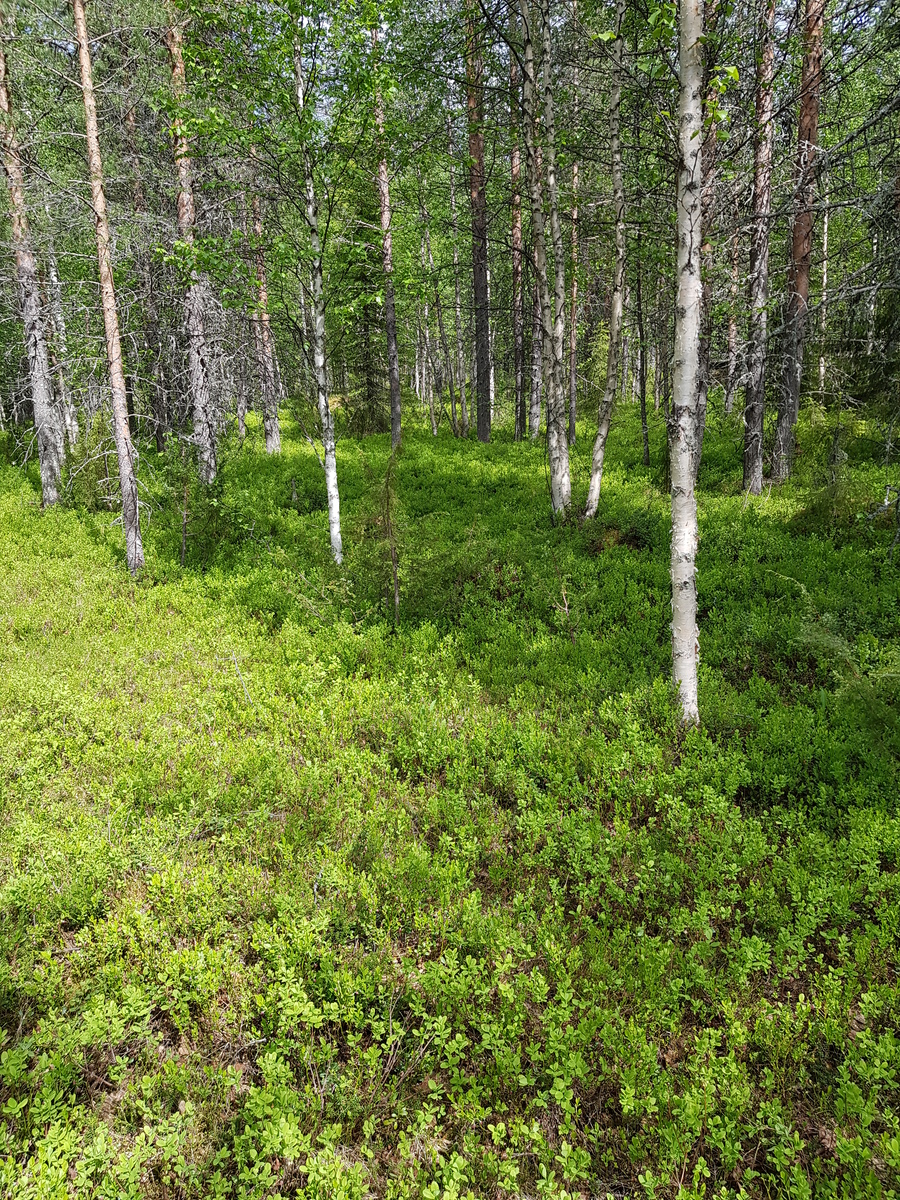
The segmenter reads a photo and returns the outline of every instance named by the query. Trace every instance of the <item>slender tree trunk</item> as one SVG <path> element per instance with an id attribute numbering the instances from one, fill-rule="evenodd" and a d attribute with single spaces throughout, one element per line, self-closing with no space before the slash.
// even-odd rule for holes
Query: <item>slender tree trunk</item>
<path id="1" fill-rule="evenodd" d="M 393 276 L 392 233 L 391 229 L 392 215 L 385 145 L 384 113 L 380 90 L 376 90 L 375 115 L 381 153 L 379 157 L 377 180 L 382 238 L 382 263 L 384 278 L 384 306 L 388 361 L 391 420 L 391 440 L 392 450 L 396 450 L 401 444 L 401 398 L 400 373 Z M 372 29 L 373 50 L 377 47 L 377 31 Z"/>
<path id="2" fill-rule="evenodd" d="M 334 420 L 329 403 L 325 345 L 325 307 L 323 287 L 323 252 L 319 225 L 318 210 L 312 162 L 308 149 L 304 146 L 303 157 L 305 204 L 304 214 L 310 239 L 311 259 L 311 338 L 314 376 L 321 431 L 331 547 L 334 560 L 339 566 L 343 560 L 343 552 L 340 519 L 340 502 L 336 462 L 336 446 Z M 307 97 L 300 47 L 294 47 L 295 86 L 299 112 L 305 114 Z"/>
<path id="3" fill-rule="evenodd" d="M 474 0 L 466 0 L 466 84 L 469 139 L 469 162 L 473 257 L 473 285 L 475 320 L 477 435 L 481 442 L 490 441 L 490 331 L 489 327 L 487 209 L 485 184 L 483 86 L 483 58 Z"/>
<path id="4" fill-rule="evenodd" d="M 595 517 L 598 508 L 605 458 L 605 450 L 616 392 L 620 363 L 624 306 L 626 238 L 625 221 L 625 203 L 620 136 L 620 114 L 622 87 L 623 37 L 622 27 L 625 13 L 625 0 L 618 0 L 616 37 L 613 50 L 613 77 L 610 98 L 610 112 L 609 121 L 612 164 L 613 195 L 615 211 L 615 243 L 616 251 L 610 311 L 606 382 L 599 409 L 598 430 L 593 448 L 591 472 L 585 511 L 586 518 Z"/>
<path id="5" fill-rule="evenodd" d="M 423 201 L 422 211 L 424 242 L 428 265 L 433 283 L 436 313 L 451 404 L 451 426 L 454 436 L 458 436 L 456 394 L 454 382 L 454 370 L 445 325 L 438 281 L 431 248 L 429 224 L 430 216 Z"/>
<path id="6" fill-rule="evenodd" d="M 467 437 L 469 432 L 469 419 L 466 401 L 466 373 L 464 363 L 463 337 L 458 242 L 458 229 L 452 130 L 451 120 L 448 116 L 448 142 L 450 162 L 449 169 L 454 281 L 455 332 L 457 375 L 460 392 L 460 429 L 463 437 Z"/>
<path id="7" fill-rule="evenodd" d="M 696 586 L 696 554 L 699 536 L 693 467 L 696 455 L 698 393 L 700 384 L 700 344 L 702 311 L 701 246 L 702 224 L 702 189 L 703 37 L 703 0 L 681 0 L 679 19 L 679 163 L 677 193 L 678 273 L 672 415 L 669 423 L 672 519 L 671 554 L 673 672 L 685 725 L 699 722 L 697 674 L 699 655 Z"/>
<path id="8" fill-rule="evenodd" d="M 822 47 L 826 0 L 805 0 L 804 54 L 802 67 L 796 172 L 796 208 L 792 229 L 785 323 L 786 341 L 782 386 L 773 457 L 773 480 L 781 483 L 789 477 L 793 464 L 796 422 L 798 417 L 808 305 L 814 219 L 813 206 L 815 161 L 818 138 L 819 105 L 822 73 Z"/>
<path id="9" fill-rule="evenodd" d="M 532 357 L 529 414 L 529 436 L 532 441 L 536 441 L 540 434 L 541 414 L 542 364 L 542 330 L 539 287 L 536 281 L 533 291 L 532 316 Z"/>
<path id="10" fill-rule="evenodd" d="M 263 226 L 260 197 L 254 193 L 251 200 L 251 209 L 255 244 L 254 248 L 257 294 L 257 307 L 251 318 L 254 326 L 260 370 L 264 431 L 267 454 L 277 454 L 281 452 L 281 436 L 278 410 L 280 397 L 279 377 L 268 303 L 268 285 L 263 240 Z"/>
<path id="11" fill-rule="evenodd" d="M 577 312 L 578 290 L 578 193 L 579 167 L 577 161 L 572 166 L 572 207 L 571 211 L 572 269 L 570 304 L 569 343 L 569 404 L 568 441 L 570 446 L 574 446 L 576 439 L 577 395 Z M 577 95 L 577 68 L 575 84 Z"/>
<path id="12" fill-rule="evenodd" d="M 547 398 L 547 424 L 551 501 L 555 513 L 566 512 L 571 502 L 568 446 L 566 441 L 563 363 L 565 289 L 565 260 L 559 214 L 555 167 L 554 124 L 550 77 L 549 24 L 543 6 L 541 10 L 542 40 L 544 44 L 544 105 L 543 118 L 546 154 L 547 189 L 554 260 L 554 271 L 552 292 L 545 233 L 543 183 L 535 139 L 537 85 L 529 0 L 520 0 L 524 39 L 523 70 L 523 123 L 526 146 L 527 170 L 531 199 L 534 252 L 542 325 L 544 390 Z"/>
<path id="13" fill-rule="evenodd" d="M 130 434 L 125 376 L 115 292 L 111 253 L 111 240 L 107 215 L 95 96 L 93 87 L 91 55 L 83 0 L 73 0 L 73 15 L 79 54 L 80 75 L 86 121 L 87 154 L 95 219 L 101 303 L 104 320 L 113 416 L 113 432 L 117 455 L 122 503 L 122 519 L 126 542 L 126 559 L 128 568 L 133 575 L 145 565 L 140 527 L 135 454 Z"/>
<path id="14" fill-rule="evenodd" d="M 213 421 L 209 355 L 206 337 L 203 287 L 198 274 L 192 264 L 184 299 L 184 310 L 193 415 L 194 439 L 197 449 L 200 480 L 206 484 L 213 483 L 217 470 L 215 433 Z M 185 127 L 177 116 L 172 130 L 178 175 L 178 194 L 177 205 L 179 238 L 191 255 L 194 243 L 195 209 L 192 180 L 192 166 Z M 174 23 L 166 32 L 166 43 L 170 56 L 173 93 L 177 105 L 183 100 L 186 90 L 181 27 Z"/>
<path id="15" fill-rule="evenodd" d="M 10 205 L 11 229 L 29 375 L 43 502 L 44 507 L 55 504 L 59 497 L 59 483 L 64 451 L 62 425 L 54 399 L 50 362 L 43 320 L 38 265 L 32 246 L 27 212 L 24 174 L 19 143 L 14 125 L 8 72 L 3 43 L 0 39 L 0 132 Z M 0 9 L 0 33 L 4 34 L 10 22 Z"/>
<path id="16" fill-rule="evenodd" d="M 59 276 L 57 259 L 51 242 L 47 253 L 49 304 L 53 331 L 54 354 L 52 356 L 57 383 L 57 393 L 58 407 L 61 411 L 65 434 L 70 446 L 74 447 L 78 439 L 79 431 L 77 415 L 68 376 L 68 343 L 63 306 L 62 289 Z"/>
<path id="17" fill-rule="evenodd" d="M 824 401 L 825 385 L 825 355 L 824 348 L 827 329 L 828 289 L 828 252 L 829 230 L 829 212 L 828 193 L 826 189 L 824 199 L 822 250 L 822 297 L 820 315 L 820 351 L 818 368 L 820 401 Z"/>
<path id="18" fill-rule="evenodd" d="M 747 378 L 744 420 L 745 424 L 743 486 L 750 494 L 760 495 L 763 484 L 763 444 L 767 355 L 767 338 L 769 247 L 771 212 L 771 182 L 774 129 L 773 114 L 773 93 L 775 0 L 762 0 L 759 28 L 755 104 L 753 214 L 750 253 L 749 337 L 747 353 Z"/>
<path id="19" fill-rule="evenodd" d="M 728 319 L 727 342 L 728 357 L 727 380 L 724 409 L 726 416 L 733 412 L 734 396 L 737 385 L 738 365 L 738 334 L 737 315 L 739 291 L 739 239 L 736 232 L 732 239 L 732 250 L 729 315 Z"/>
<path id="20" fill-rule="evenodd" d="M 512 145 L 511 154 L 512 216 L 511 220 L 512 260 L 514 370 L 515 440 L 522 440 L 525 435 L 526 421 L 524 378 L 524 315 L 523 311 L 521 169 L 520 153 L 517 130 L 520 86 L 516 46 L 518 39 L 518 25 L 515 6 L 510 7 L 510 93 L 511 139 Z"/>
<path id="21" fill-rule="evenodd" d="M 717 53 L 715 34 L 720 12 L 719 0 L 705 0 L 704 11 L 705 42 L 704 65 L 704 82 L 705 90 L 703 120 L 704 133 L 702 155 L 702 242 L 701 249 L 702 305 L 700 355 L 700 377 L 697 406 L 697 434 L 695 442 L 694 476 L 695 484 L 699 474 L 705 433 L 709 385 L 711 376 L 712 329 L 712 275 L 714 264 L 712 236 L 716 204 L 717 166 L 717 122 L 715 115 L 718 94 L 712 83 Z"/>
<path id="22" fill-rule="evenodd" d="M 566 430 L 566 387 L 564 358 L 566 293 L 565 280 L 566 253 L 563 241 L 556 170 L 554 105 L 553 98 L 551 30 L 549 0 L 542 0 L 540 9 L 542 38 L 543 112 L 547 188 L 554 271 L 551 377 L 553 382 L 552 401 L 548 394 L 548 448 L 550 464 L 551 489 L 559 499 L 554 511 L 565 511 L 571 503 L 570 463 Z"/>
<path id="23" fill-rule="evenodd" d="M 166 384 L 165 358 L 152 268 L 147 252 L 141 249 L 136 256 L 137 272 L 141 287 L 145 326 L 144 341 L 151 375 L 150 384 L 151 410 L 157 450 L 160 454 L 164 451 L 169 422 L 169 408 Z M 126 113 L 126 129 L 132 173 L 134 212 L 140 217 L 146 216 L 147 210 L 138 146 L 135 107 L 131 106 Z"/>
<path id="24" fill-rule="evenodd" d="M 649 445 L 649 433 L 647 411 L 647 358 L 644 327 L 644 320 L 642 290 L 642 271 L 640 258 L 636 265 L 637 270 L 636 289 L 636 314 L 640 351 L 639 397 L 642 434 L 642 441 L 643 465 L 648 468 L 650 464 Z"/>

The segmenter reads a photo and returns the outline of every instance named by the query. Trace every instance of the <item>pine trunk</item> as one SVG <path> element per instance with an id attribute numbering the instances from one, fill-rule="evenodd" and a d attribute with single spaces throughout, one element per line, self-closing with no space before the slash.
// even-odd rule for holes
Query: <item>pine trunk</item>
<path id="1" fill-rule="evenodd" d="M 145 565 L 140 527 L 136 471 L 136 456 L 130 434 L 126 385 L 112 265 L 110 232 L 107 215 L 95 96 L 93 86 L 91 54 L 85 15 L 84 0 L 73 0 L 73 15 L 79 55 L 80 75 L 86 121 L 87 154 L 95 222 L 101 304 L 103 314 L 112 402 L 113 432 L 117 455 L 122 503 L 122 519 L 126 542 L 126 559 L 128 568 L 133 575 Z"/>
<path id="2" fill-rule="evenodd" d="M 515 440 L 520 441 L 525 437 L 526 419 L 524 377 L 524 338 L 523 281 L 522 276 L 523 256 L 521 185 L 521 160 L 517 132 L 517 116 L 519 108 L 519 73 L 515 46 L 517 41 L 517 24 L 515 8 L 510 8 L 510 106 L 512 147 L 511 152 L 511 221 L 513 310 L 512 314 L 514 361 L 514 390 Z"/>
<path id="3" fill-rule="evenodd" d="M 762 0 L 764 6 L 761 14 L 755 102 L 753 219 L 750 252 L 749 336 L 747 354 L 747 383 L 745 396 L 743 488 L 751 494 L 760 495 L 763 484 L 763 441 L 765 406 L 769 253 L 771 210 L 771 184 L 774 129 L 773 114 L 773 93 L 775 0 Z"/>
<path id="4" fill-rule="evenodd" d="M 453 253 L 454 287 L 455 331 L 457 376 L 460 392 L 460 430 L 463 437 L 467 437 L 469 432 L 469 419 L 466 400 L 466 373 L 464 363 L 464 356 L 458 242 L 458 231 L 452 129 L 450 118 L 448 116 L 448 144 L 450 159 L 449 178 Z"/>
<path id="5" fill-rule="evenodd" d="M 785 323 L 786 344 L 782 384 L 773 460 L 773 480 L 781 483 L 790 476 L 793 464 L 796 422 L 798 418 L 808 307 L 814 216 L 813 210 L 815 161 L 818 139 L 819 106 L 822 70 L 822 46 L 826 1 L 822 0 L 805 0 L 804 54 L 802 67 L 796 172 L 796 205 L 791 237 L 791 254 L 788 278 Z"/>

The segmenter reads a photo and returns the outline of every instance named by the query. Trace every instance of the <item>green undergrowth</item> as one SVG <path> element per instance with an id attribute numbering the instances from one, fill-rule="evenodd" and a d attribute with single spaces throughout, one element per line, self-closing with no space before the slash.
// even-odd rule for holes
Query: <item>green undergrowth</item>
<path id="1" fill-rule="evenodd" d="M 739 493 L 739 429 L 719 424 L 708 430 L 700 496 L 701 731 L 680 733 L 669 685 L 668 509 L 656 426 L 651 469 L 642 468 L 634 414 L 617 416 L 598 521 L 552 526 L 542 449 L 499 439 L 488 448 L 410 431 L 385 506 L 386 438 L 339 444 L 347 563 L 329 564 L 323 480 L 313 454 L 287 420 L 284 455 L 268 461 L 257 439 L 227 448 L 218 484 L 201 493 L 175 449 L 142 455 L 148 571 L 136 584 L 125 575 L 113 514 L 87 496 L 74 508 L 42 513 L 20 471 L 0 470 L 0 789 L 0 1187 L 8 1197 L 386 1197 L 895 1197 L 900 1195 L 900 820 L 898 814 L 900 571 L 885 559 L 893 530 L 864 519 L 883 494 L 884 470 L 859 429 L 837 480 L 828 465 L 829 430 L 803 426 L 798 482 L 749 501 Z M 582 429 L 574 460 L 576 493 L 586 486 L 591 431 Z M 396 552 L 401 598 L 395 626 L 391 550 Z"/>

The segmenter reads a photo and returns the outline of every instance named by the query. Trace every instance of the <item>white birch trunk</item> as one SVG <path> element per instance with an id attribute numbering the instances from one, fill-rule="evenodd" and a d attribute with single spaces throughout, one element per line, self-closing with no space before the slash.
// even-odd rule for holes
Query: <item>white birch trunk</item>
<path id="1" fill-rule="evenodd" d="M 204 485 L 212 483 L 216 477 L 217 465 L 210 379 L 211 372 L 206 334 L 205 306 L 202 284 L 197 271 L 192 267 L 184 298 L 184 320 L 187 343 L 190 386 L 193 415 L 194 440 L 197 448 L 199 476 Z M 195 208 L 192 183 L 192 167 L 187 138 L 182 122 L 177 116 L 172 130 L 178 177 L 177 213 L 179 237 L 191 253 L 194 244 Z M 174 23 L 167 31 L 166 43 L 170 56 L 173 94 L 177 105 L 183 98 L 186 90 L 181 27 Z"/>
<path id="2" fill-rule="evenodd" d="M 461 295 L 459 265 L 457 216 L 455 177 L 451 124 L 448 116 L 448 137 L 450 156 L 450 196 L 453 254 L 454 283 L 455 331 L 457 374 L 460 394 L 460 427 L 463 438 L 469 434 L 469 423 L 466 400 L 466 374 L 464 364 L 463 334 L 461 310 Z"/>
<path id="3" fill-rule="evenodd" d="M 532 357 L 529 414 L 529 436 L 533 442 L 539 437 L 541 420 L 542 353 L 542 330 L 538 287 L 535 283 L 533 302 L 532 329 Z"/>
<path id="4" fill-rule="evenodd" d="M 598 430 L 593 447 L 591 472 L 584 516 L 594 518 L 598 509 L 605 459 L 605 453 L 618 381 L 621 353 L 625 284 L 625 260 L 626 250 L 625 205 L 621 149 L 619 132 L 622 85 L 623 38 L 622 27 L 625 11 L 625 0 L 618 0 L 616 37 L 613 50 L 613 77 L 610 98 L 610 113 L 609 117 L 612 166 L 613 195 L 615 212 L 615 244 L 616 250 L 610 316 L 606 379 L 598 416 Z"/>
<path id="5" fill-rule="evenodd" d="M 68 347 L 62 296 L 62 290 L 55 253 L 51 244 L 48 250 L 47 262 L 48 272 L 49 304 L 53 330 L 58 401 L 62 411 L 62 418 L 66 437 L 70 446 L 75 446 L 79 433 L 78 419 L 67 373 L 68 355 Z"/>
<path id="6" fill-rule="evenodd" d="M 673 672 L 685 725 L 699 723 L 698 690 L 699 637 L 697 624 L 696 557 L 699 536 L 694 479 L 694 462 L 696 451 L 702 308 L 701 253 L 702 201 L 703 0 L 681 0 L 679 19 L 679 166 L 677 188 L 677 289 L 672 412 L 669 426 L 672 518 L 671 552 Z"/>
<path id="7" fill-rule="evenodd" d="M 28 366 L 43 502 L 45 507 L 56 503 L 59 497 L 59 482 L 64 450 L 61 421 L 54 401 L 50 361 L 44 328 L 37 260 L 32 248 L 26 203 L 24 174 L 18 140 L 13 122 L 6 57 L 0 40 L 0 132 L 2 136 L 3 158 L 9 193 L 11 228 Z M 0 29 L 5 34 L 4 23 L 9 23 L 0 11 Z"/>
<path id="8" fill-rule="evenodd" d="M 340 520 L 340 502 L 336 462 L 336 447 L 333 415 L 329 406 L 325 343 L 325 310 L 323 288 L 323 258 L 312 162 L 308 150 L 304 145 L 303 157 L 305 202 L 305 215 L 312 253 L 311 274 L 311 324 L 313 367 L 323 447 L 323 465 L 325 476 L 331 548 L 335 562 L 340 565 L 343 559 L 343 553 Z M 306 93 L 302 57 L 299 47 L 294 48 L 295 85 L 299 111 L 304 115 L 306 106 Z"/>

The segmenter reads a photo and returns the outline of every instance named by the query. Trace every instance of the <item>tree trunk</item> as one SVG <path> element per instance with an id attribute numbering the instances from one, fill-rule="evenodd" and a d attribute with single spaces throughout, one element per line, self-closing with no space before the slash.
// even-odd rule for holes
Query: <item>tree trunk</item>
<path id="1" fill-rule="evenodd" d="M 380 90 L 376 90 L 375 115 L 381 153 L 379 157 L 377 180 L 382 238 L 382 263 L 384 278 L 384 306 L 388 361 L 391 421 L 391 440 L 392 450 L 396 450 L 401 444 L 401 388 L 393 277 L 392 234 L 391 228 L 392 216 L 385 146 L 384 113 Z M 373 50 L 377 47 L 377 31 L 372 29 Z"/>
<path id="2" fill-rule="evenodd" d="M 19 143 L 13 122 L 8 70 L 2 41 L 0 41 L 0 132 L 3 148 L 3 158 L 9 193 L 11 228 L 29 374 L 43 502 L 45 507 L 56 503 L 59 497 L 59 483 L 64 451 L 62 425 L 54 398 L 50 362 L 43 320 L 38 265 L 32 248 L 26 203 L 24 174 Z M 0 30 L 5 34 L 4 24 L 10 23 L 0 11 Z"/>
<path id="3" fill-rule="evenodd" d="M 451 428 L 454 436 L 458 436 L 456 395 L 454 381 L 454 370 L 443 315 L 443 311 L 437 277 L 431 247 L 429 225 L 429 213 L 423 202 L 422 211 L 424 241 L 428 264 L 433 284 L 435 300 L 435 307 L 451 403 Z"/>
<path id="4" fill-rule="evenodd" d="M 268 304 L 268 286 L 263 241 L 263 229 L 260 196 L 253 194 L 251 206 L 255 244 L 254 249 L 257 292 L 257 307 L 251 318 L 254 328 L 260 372 L 264 430 L 267 454 L 277 454 L 281 452 L 281 437 L 278 411 L 280 396 L 279 378 Z"/>
<path id="5" fill-rule="evenodd" d="M 514 5 L 510 10 L 510 83 L 511 151 L 511 196 L 512 216 L 511 220 L 513 309 L 512 316 L 514 352 L 514 388 L 515 440 L 520 441 L 525 437 L 526 421 L 524 378 L 524 315 L 523 311 L 521 169 L 520 152 L 517 133 L 517 116 L 519 108 L 519 75 L 516 46 L 517 40 L 517 26 L 516 11 Z"/>
<path id="6" fill-rule="evenodd" d="M 566 439 L 563 358 L 565 289 L 565 260 L 560 223 L 555 170 L 554 125 L 550 76 L 549 25 L 543 6 L 541 10 L 542 40 L 544 44 L 544 105 L 543 118 L 546 154 L 547 187 L 555 268 L 552 293 L 545 233 L 543 182 L 535 138 L 537 85 L 529 0 L 520 0 L 524 39 L 523 70 L 523 122 L 532 217 L 532 229 L 542 331 L 544 388 L 547 401 L 547 426 L 551 500 L 554 513 L 566 512 L 571 502 L 568 448 Z"/>
<path id="7" fill-rule="evenodd" d="M 122 502 L 122 519 L 126 542 L 126 559 L 128 568 L 133 575 L 144 566 L 144 556 L 140 529 L 136 471 L 136 459 L 129 428 L 126 386 L 111 256 L 111 240 L 107 214 L 90 49 L 83 0 L 73 0 L 73 15 L 79 55 L 81 85 L 85 110 L 87 153 L 95 221 L 101 303 L 103 313 L 112 403 L 114 441 L 116 446 Z"/>
<path id="8" fill-rule="evenodd" d="M 792 228 L 785 322 L 786 343 L 781 394 L 773 459 L 773 480 L 781 483 L 791 475 L 794 454 L 795 429 L 798 416 L 807 318 L 814 218 L 813 205 L 815 160 L 818 138 L 819 105 L 822 73 L 822 46 L 826 0 L 805 0 L 804 56 L 802 65 L 796 172 L 796 209 Z"/>
<path id="9" fill-rule="evenodd" d="M 491 433 L 490 388 L 490 332 L 489 328 L 487 210 L 485 183 L 483 87 L 483 61 L 480 35 L 477 26 L 474 0 L 466 0 L 466 83 L 469 142 L 469 160 L 473 261 L 473 287 L 475 322 L 477 435 L 480 441 L 489 442 Z"/>
<path id="10" fill-rule="evenodd" d="M 142 249 L 136 255 L 136 268 L 141 287 L 145 322 L 144 341 L 151 374 L 150 385 L 151 409 L 157 452 L 163 452 L 169 423 L 163 342 L 161 334 L 152 265 L 148 260 L 148 253 Z M 147 212 L 138 148 L 135 107 L 130 106 L 125 119 L 129 152 L 132 161 L 134 210 L 136 215 L 144 216 Z"/>
<path id="11" fill-rule="evenodd" d="M 820 402 L 824 402 L 825 384 L 825 342 L 827 330 L 828 290 L 828 253 L 829 231 L 829 214 L 828 193 L 826 188 L 824 199 L 822 248 L 822 295 L 820 315 L 820 349 L 818 369 L 818 375 Z"/>
<path id="12" fill-rule="evenodd" d="M 569 334 L 569 400 L 568 441 L 570 446 L 574 446 L 576 439 L 577 395 L 577 308 L 578 286 L 578 186 L 579 168 L 576 160 L 572 168 L 572 207 L 571 211 L 572 265 Z M 575 84 L 577 90 L 577 70 Z"/>
<path id="13" fill-rule="evenodd" d="M 737 319 L 739 288 L 739 239 L 736 232 L 732 239 L 732 255 L 727 340 L 728 362 L 724 409 L 726 416 L 733 412 L 734 394 L 737 387 L 738 363 L 738 330 Z"/>
<path id="14" fill-rule="evenodd" d="M 702 311 L 701 246 L 702 224 L 702 179 L 703 49 L 703 0 L 681 0 L 679 19 L 679 166 L 677 188 L 677 291 L 672 414 L 669 425 L 672 517 L 671 551 L 673 676 L 678 689 L 684 724 L 696 724 L 699 720 L 697 674 L 699 655 L 696 588 L 696 554 L 699 537 L 693 467 L 696 455 L 698 393 L 700 384 L 700 344 Z"/>
<path id="15" fill-rule="evenodd" d="M 555 154 L 555 121 L 552 86 L 552 51 L 549 0 L 542 0 L 541 9 L 543 89 L 544 95 L 543 114 L 549 218 L 555 271 L 554 278 L 551 374 L 553 389 L 548 398 L 548 447 L 550 464 L 551 492 L 558 496 L 555 512 L 565 511 L 571 503 L 570 465 L 566 429 L 566 392 L 564 359 L 566 294 L 565 279 L 566 258 L 561 225 Z"/>
<path id="16" fill-rule="evenodd" d="M 194 439 L 197 448 L 199 475 L 204 484 L 213 483 L 217 470 L 215 435 L 213 421 L 209 355 L 206 337 L 203 288 L 197 271 L 191 263 L 189 281 L 184 296 L 184 312 L 193 417 Z M 192 166 L 185 127 L 177 115 L 172 130 L 178 177 L 177 213 L 179 238 L 191 256 L 194 244 L 195 209 L 192 181 Z M 170 55 L 173 93 L 176 104 L 182 102 L 186 90 L 181 27 L 174 23 L 166 32 L 166 44 Z"/>
<path id="17" fill-rule="evenodd" d="M 303 156 L 305 204 L 304 214 L 310 239 L 311 259 L 311 333 L 313 368 L 323 448 L 323 467 L 325 475 L 331 548 L 335 562 L 339 565 L 343 562 L 343 553 L 340 520 L 340 502 L 336 464 L 336 445 L 333 415 L 329 404 L 325 346 L 325 308 L 323 288 L 323 256 L 312 162 L 308 149 L 304 145 Z M 307 97 L 300 48 L 295 46 L 294 55 L 295 84 L 299 111 L 305 113 Z"/>
<path id="18" fill-rule="evenodd" d="M 451 120 L 448 116 L 448 144 L 450 160 L 449 170 L 454 280 L 455 332 L 457 375 L 460 392 L 460 430 L 463 437 L 467 437 L 469 432 L 469 419 L 466 401 L 466 375 L 464 359 L 458 243 L 458 230 L 452 131 Z"/>
<path id="19" fill-rule="evenodd" d="M 56 256 L 52 244 L 48 248 L 47 262 L 48 271 L 49 305 L 53 331 L 54 354 L 52 355 L 57 384 L 57 395 L 58 407 L 61 411 L 64 430 L 69 444 L 73 448 L 78 439 L 79 431 L 77 415 L 68 376 L 68 346 L 61 287 Z"/>
<path id="20" fill-rule="evenodd" d="M 605 453 L 619 373 L 624 305 L 626 240 L 625 219 L 625 203 L 620 136 L 620 114 L 623 74 L 623 34 L 622 29 L 625 13 L 625 0 L 618 0 L 616 36 L 613 51 L 613 76 L 611 89 L 609 122 L 612 163 L 613 196 L 615 211 L 615 245 L 616 251 L 610 312 L 607 365 L 605 387 L 599 410 L 598 429 L 593 449 L 591 472 L 584 516 L 595 517 L 598 508 L 605 458 Z"/>
<path id="21" fill-rule="evenodd" d="M 538 283 L 535 283 L 533 291 L 532 318 L 532 357 L 529 414 L 529 436 L 532 441 L 536 441 L 540 434 L 541 412 L 542 360 L 542 326 Z"/>
<path id="22" fill-rule="evenodd" d="M 644 467 L 649 467 L 650 463 L 649 448 L 649 434 L 647 412 L 647 358 L 645 338 L 642 290 L 642 272 L 640 258 L 637 263 L 636 298 L 636 314 L 640 351 L 639 397 L 642 434 L 642 459 Z"/>
<path id="23" fill-rule="evenodd" d="M 753 212 L 750 253 L 749 336 L 747 354 L 747 382 L 745 395 L 743 488 L 751 494 L 760 495 L 763 484 L 763 448 L 767 347 L 767 322 L 772 160 L 774 131 L 773 112 L 773 93 L 775 0 L 762 0 L 757 65 L 755 104 Z"/>

